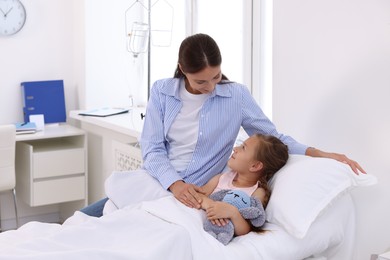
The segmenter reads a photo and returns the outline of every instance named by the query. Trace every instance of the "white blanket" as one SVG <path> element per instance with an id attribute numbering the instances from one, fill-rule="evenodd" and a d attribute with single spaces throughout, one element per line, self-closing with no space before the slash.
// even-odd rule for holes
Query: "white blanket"
<path id="1" fill-rule="evenodd" d="M 137 189 L 146 192 L 151 185 L 144 185 L 138 185 L 123 197 L 123 192 L 117 192 L 116 204 L 122 204 L 122 208 L 100 218 L 90 217 L 78 211 L 62 225 L 33 222 L 28 223 L 15 231 L 8 231 L 0 234 L 0 259 L 37 259 L 41 260 L 50 259 L 143 259 L 147 260 L 164 259 L 182 260 L 191 259 L 199 260 L 210 259 L 266 259 L 290 260 L 307 258 L 314 255 L 318 257 L 325 256 L 329 259 L 352 259 L 350 253 L 354 243 L 346 244 L 354 237 L 354 212 L 351 198 L 347 196 L 336 203 L 314 223 L 305 239 L 298 239 L 289 235 L 281 228 L 275 224 L 269 223 L 264 226 L 268 231 L 263 234 L 252 233 L 234 238 L 226 247 L 203 230 L 204 211 L 191 209 L 178 202 L 175 198 L 164 191 L 155 195 L 162 198 L 156 199 L 149 197 L 147 201 L 137 203 L 133 203 Z M 110 186 L 117 185 L 109 193 L 115 197 L 115 191 L 119 191 L 120 184 L 131 185 L 132 181 L 126 182 L 128 175 L 118 175 L 106 183 Z M 131 175 L 132 179 L 138 175 Z M 144 175 L 137 176 L 142 179 Z"/>
<path id="2" fill-rule="evenodd" d="M 235 250 L 234 245 L 230 250 L 215 239 L 203 231 L 201 211 L 185 207 L 173 197 L 169 196 L 158 200 L 141 203 L 136 206 L 130 206 L 100 218 L 88 217 L 82 213 L 78 212 L 62 225 L 33 222 L 28 223 L 16 231 L 10 231 L 3 233 L 0 237 L 0 259 L 123 259 L 207 259 L 211 258 L 222 259 L 229 259 L 229 255 L 237 257 L 237 254 L 231 254 L 230 251 Z M 240 250 L 241 259 L 251 259 L 245 257 L 246 253 Z"/>

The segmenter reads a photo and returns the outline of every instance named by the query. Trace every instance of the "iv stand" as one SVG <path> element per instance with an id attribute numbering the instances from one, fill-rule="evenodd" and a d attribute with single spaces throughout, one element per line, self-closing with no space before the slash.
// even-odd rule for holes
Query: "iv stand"
<path id="1" fill-rule="evenodd" d="M 151 80 L 151 0 L 148 0 L 148 25 L 149 23 L 148 31 L 149 35 L 148 40 L 148 55 L 147 60 L 148 64 L 147 69 L 148 73 L 147 84 L 147 101 L 148 101 L 150 96 Z"/>
<path id="2" fill-rule="evenodd" d="M 128 51 L 133 53 L 134 58 L 138 57 L 138 54 L 142 52 L 147 52 L 147 87 L 148 85 L 147 92 L 147 100 L 150 96 L 151 80 L 151 59 L 152 33 L 151 18 L 152 0 L 148 0 L 148 4 L 146 7 L 141 0 L 135 0 L 131 6 L 126 10 L 126 18 L 127 16 L 127 12 L 134 7 L 137 3 L 141 12 L 146 12 L 147 20 L 147 24 L 142 22 L 138 23 L 141 27 L 138 32 L 141 34 L 137 34 L 137 32 L 132 32 L 131 37 L 139 36 L 144 37 L 142 32 L 148 32 L 148 38 L 146 44 L 145 43 L 146 49 L 144 50 L 138 50 L 139 45 L 135 44 L 136 45 L 128 47 Z M 171 13 L 171 21 L 168 30 L 166 30 L 166 24 L 164 24 L 165 28 L 161 29 L 160 23 L 156 23 L 158 28 L 159 26 L 160 28 L 156 30 L 160 32 L 170 32 L 170 39 L 168 45 L 164 44 L 160 45 L 160 47 L 165 46 L 169 46 L 172 39 L 172 34 L 171 36 L 172 31 L 173 21 L 173 7 L 165 0 L 163 1 L 157 0 L 153 5 L 155 8 L 157 3 L 165 2 L 165 6 L 169 10 L 165 9 L 166 13 Z M 142 26 L 148 26 L 147 29 L 143 30 Z M 126 32 L 127 30 L 127 17 L 126 19 Z M 131 48 L 135 48 L 135 50 Z M 127 35 L 130 36 L 130 34 Z"/>
<path id="3" fill-rule="evenodd" d="M 147 15 L 147 24 L 140 22 L 133 22 L 133 27 L 131 33 L 127 33 L 127 36 L 130 36 L 129 42 L 127 46 L 127 50 L 133 53 L 133 58 L 137 58 L 141 52 L 147 52 L 147 101 L 150 96 L 151 72 L 151 33 L 151 0 L 148 0 L 148 6 L 146 6 L 139 0 L 135 0 L 131 5 L 126 11 L 126 20 L 125 22 L 126 32 L 128 32 L 127 27 L 127 12 L 131 9 L 137 4 L 140 6 L 141 10 L 146 11 Z M 146 51 L 141 49 L 139 50 L 140 44 L 132 42 L 132 36 L 135 39 L 141 39 L 145 37 L 144 33 L 142 26 L 147 26 L 147 31 L 148 35 L 147 36 Z M 141 28 L 134 29 L 135 24 L 139 25 Z"/>

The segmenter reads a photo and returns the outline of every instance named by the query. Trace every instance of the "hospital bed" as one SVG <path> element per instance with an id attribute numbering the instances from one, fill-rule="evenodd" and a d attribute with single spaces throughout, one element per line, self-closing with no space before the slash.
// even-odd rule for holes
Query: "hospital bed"
<path id="1" fill-rule="evenodd" d="M 179 202 L 169 193 L 162 189 L 155 189 L 156 181 L 142 171 L 113 173 L 106 182 L 106 192 L 109 198 L 105 208 L 105 215 L 99 218 L 90 217 L 80 212 L 76 213 L 61 225 L 36 222 L 27 223 L 18 229 L 0 234 L 0 259 L 130 259 L 200 259 L 263 259 L 267 260 L 322 259 L 354 259 L 355 223 L 355 214 L 354 203 L 349 192 L 354 187 L 376 184 L 376 178 L 368 174 L 355 175 L 348 166 L 330 159 L 292 155 L 285 166 L 275 175 L 271 182 L 272 194 L 266 210 L 267 222 L 262 233 L 251 232 L 246 235 L 235 237 L 226 247 L 203 230 L 203 223 L 205 216 L 202 210 L 190 209 Z M 136 201 L 138 197 L 143 197 L 143 202 Z M 129 191 L 124 195 L 124 190 Z"/>

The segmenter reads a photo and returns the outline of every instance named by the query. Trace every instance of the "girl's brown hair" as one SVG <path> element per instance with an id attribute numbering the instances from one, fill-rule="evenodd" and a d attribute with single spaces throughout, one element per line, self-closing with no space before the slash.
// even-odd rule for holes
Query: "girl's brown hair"
<path id="1" fill-rule="evenodd" d="M 275 173 L 284 166 L 287 162 L 289 156 L 288 153 L 288 147 L 281 141 L 276 137 L 271 135 L 267 135 L 255 134 L 259 141 L 257 148 L 257 153 L 255 156 L 255 158 L 263 163 L 262 177 L 259 181 L 259 187 L 264 189 L 266 193 L 264 200 L 264 209 L 268 203 L 271 193 L 268 183 Z"/>
<path id="2" fill-rule="evenodd" d="M 259 188 L 263 188 L 265 191 L 265 195 L 263 201 L 263 206 L 265 210 L 271 195 L 271 191 L 269 187 L 268 183 L 277 171 L 283 167 L 287 162 L 289 156 L 288 153 L 288 147 L 275 136 L 267 135 L 255 134 L 259 141 L 257 148 L 257 153 L 255 156 L 255 158 L 263 163 L 262 176 L 258 183 Z M 252 230 L 258 233 L 264 233 L 268 231 L 262 228 L 264 227 L 256 227 L 252 226 Z"/>

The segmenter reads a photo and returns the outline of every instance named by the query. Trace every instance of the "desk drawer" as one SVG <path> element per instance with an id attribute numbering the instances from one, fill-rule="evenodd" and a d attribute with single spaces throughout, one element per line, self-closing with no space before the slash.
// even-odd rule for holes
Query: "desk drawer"
<path id="1" fill-rule="evenodd" d="M 31 197 L 30 206 L 39 206 L 72 201 L 86 199 L 85 188 L 85 176 L 75 176 L 66 178 L 54 179 L 34 182 L 33 185 Z"/>
<path id="2" fill-rule="evenodd" d="M 84 164 L 85 160 L 84 155 L 84 149 L 78 148 L 73 149 L 68 149 L 53 151 L 41 152 L 33 153 L 33 179 L 42 178 L 52 177 L 84 173 L 85 169 L 85 165 Z"/>

